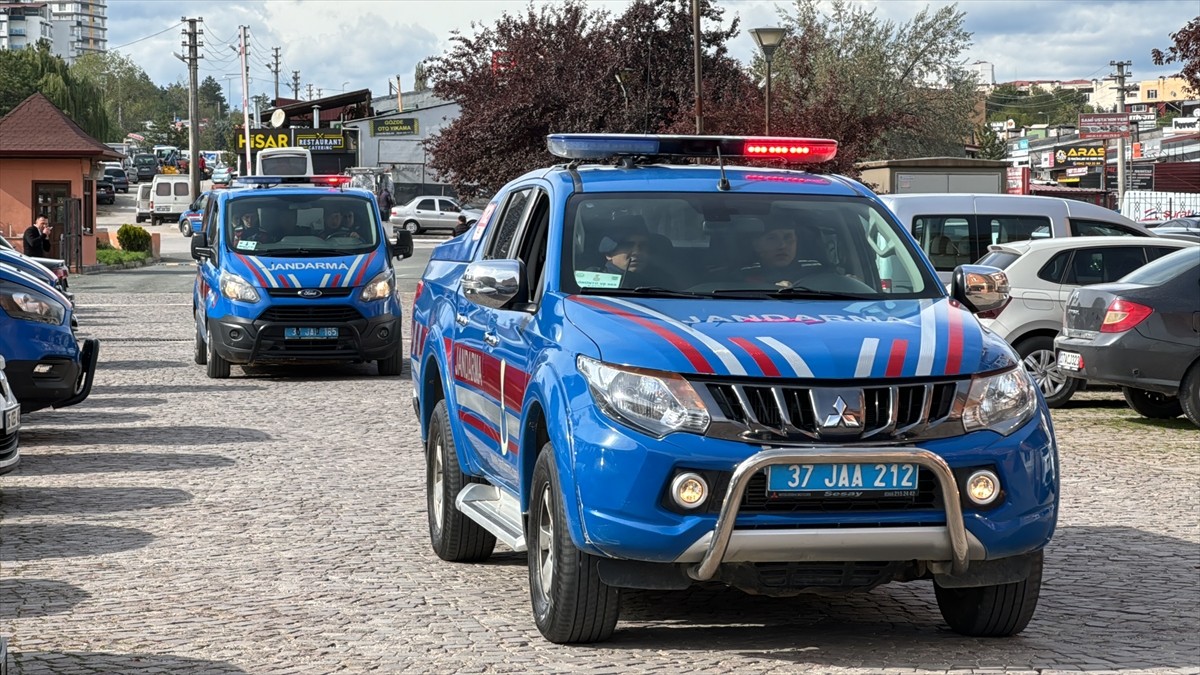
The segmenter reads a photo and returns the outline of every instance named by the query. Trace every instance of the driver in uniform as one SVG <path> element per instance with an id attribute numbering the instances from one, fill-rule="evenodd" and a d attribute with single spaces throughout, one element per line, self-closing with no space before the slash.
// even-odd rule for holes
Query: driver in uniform
<path id="1" fill-rule="evenodd" d="M 756 262 L 741 269 L 742 279 L 746 282 L 786 288 L 795 285 L 796 281 L 823 269 L 820 265 L 805 264 L 798 261 L 799 236 L 796 228 L 792 224 L 776 221 L 765 221 L 762 230 L 751 239 L 751 243 Z M 813 245 L 821 246 L 819 238 Z M 818 252 L 814 257 L 820 257 Z"/>

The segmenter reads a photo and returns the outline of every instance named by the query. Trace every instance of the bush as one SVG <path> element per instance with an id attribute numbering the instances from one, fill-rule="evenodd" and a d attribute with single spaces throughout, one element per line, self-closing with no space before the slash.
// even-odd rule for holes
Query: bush
<path id="1" fill-rule="evenodd" d="M 151 235 L 147 230 L 139 226 L 130 224 L 123 224 L 119 229 L 117 233 L 117 239 L 122 249 L 126 251 L 135 252 L 149 252 L 151 247 Z"/>
<path id="2" fill-rule="evenodd" d="M 100 264 L 107 265 L 117 265 L 129 262 L 136 262 L 145 260 L 149 255 L 144 252 L 136 252 L 112 249 L 97 249 L 97 260 Z"/>
<path id="3" fill-rule="evenodd" d="M 114 250 L 114 248 L 110 242 L 106 239 L 97 239 L 97 250 Z"/>

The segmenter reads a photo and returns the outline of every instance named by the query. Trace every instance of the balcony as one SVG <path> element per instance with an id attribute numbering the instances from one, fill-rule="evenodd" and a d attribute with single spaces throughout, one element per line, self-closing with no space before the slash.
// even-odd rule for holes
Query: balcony
<path id="1" fill-rule="evenodd" d="M 25 28 L 10 27 L 8 32 L 10 36 L 17 36 L 24 37 L 27 33 Z"/>

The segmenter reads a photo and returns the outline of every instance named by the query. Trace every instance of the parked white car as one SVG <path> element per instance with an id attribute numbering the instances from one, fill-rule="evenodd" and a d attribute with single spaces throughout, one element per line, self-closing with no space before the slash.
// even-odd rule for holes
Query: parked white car
<path id="1" fill-rule="evenodd" d="M 19 430 L 21 423 L 21 416 L 20 405 L 15 397 L 4 372 L 6 366 L 4 357 L 0 354 L 0 474 L 7 473 L 15 469 L 20 460 L 19 447 Z"/>
<path id="2" fill-rule="evenodd" d="M 1082 381 L 1067 376 L 1058 369 L 1055 358 L 1054 339 L 1062 329 L 1064 307 L 1072 291 L 1081 286 L 1115 281 L 1151 261 L 1182 248 L 1200 246 L 1195 242 L 1175 239 L 1107 236 L 1032 240 L 993 245 L 977 263 L 1002 269 L 1007 273 L 1010 285 L 1010 301 L 1000 309 L 976 314 L 981 323 L 1014 346 L 1051 407 L 1060 407 L 1072 397 Z"/>
<path id="3" fill-rule="evenodd" d="M 420 196 L 403 205 L 396 206 L 391 209 L 389 221 L 395 228 L 402 228 L 412 234 L 418 234 L 426 230 L 438 229 L 453 230 L 460 214 L 466 217 L 468 226 L 473 224 L 483 215 L 480 210 L 464 208 L 453 198 L 441 196 Z"/>

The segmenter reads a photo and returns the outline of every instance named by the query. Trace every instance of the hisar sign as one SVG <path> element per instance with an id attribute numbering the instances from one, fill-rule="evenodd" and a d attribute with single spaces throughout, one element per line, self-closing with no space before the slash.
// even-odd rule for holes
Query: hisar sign
<path id="1" fill-rule="evenodd" d="M 348 138 L 344 129 L 315 129 L 295 128 L 293 129 L 252 129 L 249 135 L 251 152 L 255 153 L 263 149 L 287 147 L 305 147 L 315 153 L 355 151 L 357 147 L 352 138 Z M 245 134 L 239 133 L 237 137 L 237 147 L 239 154 L 245 151 L 246 143 Z"/>
<path id="2" fill-rule="evenodd" d="M 371 136 L 393 136 L 416 135 L 419 133 L 419 124 L 418 119 L 414 117 L 408 118 L 394 118 L 371 120 L 370 130 Z"/>

